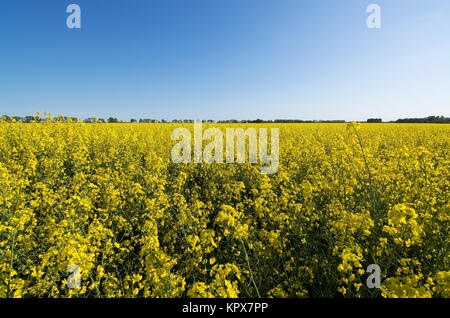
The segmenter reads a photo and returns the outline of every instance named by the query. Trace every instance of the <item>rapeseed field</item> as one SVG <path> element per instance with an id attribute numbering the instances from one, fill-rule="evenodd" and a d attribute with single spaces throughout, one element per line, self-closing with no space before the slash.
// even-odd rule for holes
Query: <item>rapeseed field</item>
<path id="1" fill-rule="evenodd" d="M 449 236 L 450 204 L 450 125 L 406 124 L 204 124 L 222 129 L 229 127 L 279 127 L 279 171 L 271 175 L 261 174 L 259 163 L 178 163 L 171 162 L 171 132 L 178 127 L 193 129 L 193 124 L 145 124 L 65 123 L 49 118 L 41 123 L 0 123 L 0 297 L 450 297 Z M 381 270 L 381 288 L 368 288 L 366 268 L 375 263 Z"/>

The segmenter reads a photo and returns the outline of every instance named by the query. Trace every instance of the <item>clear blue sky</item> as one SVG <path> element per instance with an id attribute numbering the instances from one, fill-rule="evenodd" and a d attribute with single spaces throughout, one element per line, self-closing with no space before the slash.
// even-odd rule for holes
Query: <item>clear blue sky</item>
<path id="1" fill-rule="evenodd" d="M 53 113 L 84 118 L 95 115 L 100 117 L 172 119 L 179 118 L 206 119 L 276 119 L 281 118 L 363 120 L 378 116 L 385 120 L 432 115 L 450 116 L 450 0 L 442 0 L 191 0 L 0 0 L 0 114 L 24 116 L 45 110 Z M 78 30 L 66 28 L 66 6 L 72 3 L 80 5 L 82 12 L 82 28 Z M 381 5 L 382 27 L 378 30 L 366 28 L 366 7 L 372 3 Z"/>

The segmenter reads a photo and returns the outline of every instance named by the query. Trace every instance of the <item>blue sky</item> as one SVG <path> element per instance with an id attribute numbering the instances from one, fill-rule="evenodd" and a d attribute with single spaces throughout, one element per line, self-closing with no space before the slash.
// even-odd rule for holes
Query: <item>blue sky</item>
<path id="1" fill-rule="evenodd" d="M 421 117 L 429 115 L 450 116 L 450 1 L 446 0 L 228 0 L 14 0 L 0 0 L 0 114 L 24 116 L 45 110 L 53 113 L 84 118 L 95 115 L 100 117 L 172 119 L 179 118 L 206 119 L 330 119 L 363 120 L 374 117 L 390 120 L 406 117 Z M 82 28 L 78 30 L 66 28 L 66 6 L 77 3 L 82 9 Z M 382 23 L 381 29 L 367 29 L 366 24 L 366 7 L 372 3 L 380 4 Z"/>

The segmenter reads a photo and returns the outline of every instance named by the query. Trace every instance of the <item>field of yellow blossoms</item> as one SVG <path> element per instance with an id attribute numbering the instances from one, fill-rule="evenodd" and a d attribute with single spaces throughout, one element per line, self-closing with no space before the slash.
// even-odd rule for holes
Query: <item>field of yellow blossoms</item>
<path id="1" fill-rule="evenodd" d="M 209 124 L 215 127 L 278 127 L 280 163 L 278 174 L 262 175 L 257 164 L 176 164 L 171 161 L 171 132 L 180 125 L 192 129 L 192 124 L 146 124 L 64 123 L 50 119 L 40 123 L 18 123 L 0 122 L 0 297 L 450 297 L 449 236 L 450 206 L 450 125 L 401 124 Z M 375 263 L 381 267 L 381 288 L 368 289 L 366 267 Z M 74 268 L 78 268 L 79 287 L 68 286 L 68 277 L 74 275 Z"/>

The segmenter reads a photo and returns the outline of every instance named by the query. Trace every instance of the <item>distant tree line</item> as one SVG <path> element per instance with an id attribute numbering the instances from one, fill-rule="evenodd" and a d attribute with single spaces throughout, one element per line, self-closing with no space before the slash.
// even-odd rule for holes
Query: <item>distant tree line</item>
<path id="1" fill-rule="evenodd" d="M 343 120 L 309 120 L 287 119 L 265 120 L 260 119 L 252 120 L 239 120 L 231 119 L 229 120 L 222 120 L 217 122 L 220 123 L 344 123 L 347 121 Z"/>
<path id="2" fill-rule="evenodd" d="M 112 117 L 106 119 L 94 117 L 91 117 L 81 120 L 75 117 L 58 116 L 60 117 L 55 117 L 61 122 L 76 122 L 81 121 L 85 123 L 154 123 L 169 123 L 164 119 L 160 120 L 154 119 L 130 119 L 130 121 L 122 121 Z M 265 120 L 261 119 L 251 120 L 242 120 L 230 119 L 228 120 L 220 120 L 216 123 L 345 123 L 345 120 L 310 120 L 288 119 Z M 409 118 L 399 119 L 395 121 L 391 121 L 388 123 L 450 123 L 450 118 L 442 116 L 429 116 L 424 118 Z M 11 116 L 3 115 L 0 120 L 11 122 L 20 122 L 24 123 L 39 122 L 47 120 L 38 116 L 26 116 L 22 117 L 18 116 Z M 171 123 L 195 123 L 196 121 L 192 119 L 173 119 Z M 370 118 L 365 122 L 370 123 L 381 123 L 383 122 L 381 118 Z M 202 120 L 201 123 L 214 123 L 217 121 L 211 120 Z"/>
<path id="3" fill-rule="evenodd" d="M 2 117 L 1 115 L 1 120 L 11 122 L 20 122 L 24 123 L 41 122 L 45 121 L 47 119 L 37 116 L 23 116 L 25 117 L 17 116 L 13 116 L 3 115 Z M 64 122 L 72 121 L 77 123 L 78 119 L 77 117 L 72 117 L 61 116 L 57 117 L 59 121 Z M 87 118 L 84 122 L 89 122 Z"/>
<path id="4" fill-rule="evenodd" d="M 395 122 L 398 123 L 450 123 L 450 119 L 449 117 L 439 116 L 429 116 L 425 118 L 411 118 L 399 119 Z"/>

